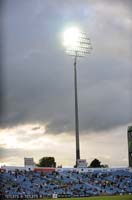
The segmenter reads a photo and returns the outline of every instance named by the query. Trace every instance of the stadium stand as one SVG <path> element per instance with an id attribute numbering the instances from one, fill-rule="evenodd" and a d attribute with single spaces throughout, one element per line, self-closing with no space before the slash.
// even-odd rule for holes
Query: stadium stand
<path id="1" fill-rule="evenodd" d="M 0 174 L 1 181 L 0 184 L 0 193 L 1 197 L 5 199 L 14 198 L 33 198 L 52 197 L 54 193 L 59 197 L 81 197 L 90 196 L 105 195 L 128 194 L 132 195 L 132 172 L 128 170 L 121 170 L 107 171 L 105 172 L 100 170 L 96 170 L 92 172 L 87 172 L 67 171 L 69 170 L 57 172 L 59 171 L 46 172 L 26 171 L 16 170 L 14 171 L 1 171 Z"/>

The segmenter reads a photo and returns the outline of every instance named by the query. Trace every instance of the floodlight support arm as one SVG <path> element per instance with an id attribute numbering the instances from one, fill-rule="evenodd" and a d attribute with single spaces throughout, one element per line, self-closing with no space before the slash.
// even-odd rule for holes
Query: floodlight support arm
<path id="1" fill-rule="evenodd" d="M 77 87 L 77 72 L 76 68 L 77 62 L 77 51 L 76 54 L 74 58 L 74 82 L 75 96 L 75 124 L 76 138 L 76 167 L 77 165 L 77 160 L 80 159 L 80 153 L 79 138 L 79 124 L 78 109 L 78 102 Z"/>

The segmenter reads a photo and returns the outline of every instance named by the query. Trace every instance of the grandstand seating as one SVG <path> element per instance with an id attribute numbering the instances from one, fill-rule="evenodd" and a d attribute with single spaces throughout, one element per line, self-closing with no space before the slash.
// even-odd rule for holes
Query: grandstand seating
<path id="1" fill-rule="evenodd" d="M 94 171 L 92 172 L 81 172 L 81 173 L 73 171 L 51 172 L 45 172 L 23 171 L 16 170 L 16 171 L 1 172 L 0 175 L 1 180 L 0 185 L 1 190 L 0 193 L 1 195 L 6 197 L 15 196 L 22 196 L 24 197 L 28 195 L 30 196 L 34 195 L 36 197 L 50 197 L 54 194 L 56 194 L 60 197 L 67 196 L 67 197 L 86 196 L 103 195 L 108 194 L 108 195 L 132 193 L 132 172 L 124 170 L 118 170 L 111 172 Z"/>

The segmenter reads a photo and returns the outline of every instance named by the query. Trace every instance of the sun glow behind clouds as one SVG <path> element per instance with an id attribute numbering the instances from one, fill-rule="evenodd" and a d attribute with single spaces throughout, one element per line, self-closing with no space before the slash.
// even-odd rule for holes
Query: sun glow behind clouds
<path id="1" fill-rule="evenodd" d="M 2 139 L 2 143 L 5 147 L 10 148 L 19 148 L 20 147 L 19 144 L 18 144 L 15 136 L 7 134 L 5 134 Z"/>
<path id="2" fill-rule="evenodd" d="M 6 148 L 31 148 L 31 146 L 27 145 L 27 141 L 29 145 L 31 140 L 36 139 L 39 137 L 43 137 L 44 134 L 46 130 L 46 125 L 34 124 L 26 124 L 24 125 L 20 125 L 15 127 L 3 129 L 0 130 L 0 146 Z"/>
<path id="3" fill-rule="evenodd" d="M 31 124 L 26 124 L 28 125 L 23 125 L 11 128 L 5 129 L 0 130 L 0 134 L 1 148 L 3 152 L 3 156 L 1 156 L 0 161 L 2 163 L 6 163 L 12 165 L 20 165 L 20 163 L 23 163 L 23 157 L 34 157 L 36 163 L 41 157 L 46 156 L 55 156 L 57 164 L 63 164 L 63 166 L 69 165 L 73 167 L 75 160 L 75 142 L 74 133 L 64 133 L 56 135 L 57 134 L 44 134 L 44 130 L 46 129 L 46 126 L 41 124 L 37 125 Z M 97 157 L 105 164 L 117 166 L 127 166 L 127 139 L 126 130 L 125 126 L 117 129 L 111 130 L 107 132 L 94 133 L 96 132 L 83 133 L 81 136 L 81 157 L 87 159 L 88 163 L 92 160 Z"/>

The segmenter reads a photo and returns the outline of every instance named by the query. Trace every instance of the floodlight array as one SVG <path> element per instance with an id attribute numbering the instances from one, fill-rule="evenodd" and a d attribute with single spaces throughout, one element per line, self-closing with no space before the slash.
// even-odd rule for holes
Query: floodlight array
<path id="1" fill-rule="evenodd" d="M 92 48 L 90 39 L 89 39 L 85 33 L 81 33 L 80 31 L 78 38 L 76 42 L 76 45 L 72 46 L 74 45 L 68 46 L 66 48 L 66 53 L 71 56 L 76 57 L 74 56 L 79 57 L 83 57 L 87 54 L 90 54 Z"/>

